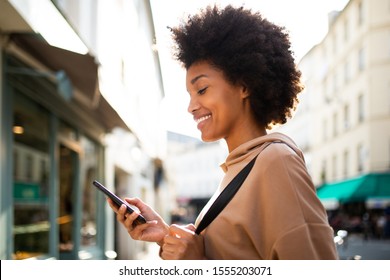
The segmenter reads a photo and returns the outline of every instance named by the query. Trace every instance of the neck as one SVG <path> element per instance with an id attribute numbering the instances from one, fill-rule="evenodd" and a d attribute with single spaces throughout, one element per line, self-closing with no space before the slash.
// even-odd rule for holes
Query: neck
<path id="1" fill-rule="evenodd" d="M 225 139 L 228 149 L 229 153 L 242 144 L 259 137 L 267 135 L 267 130 L 263 127 L 259 127 L 255 128 L 251 125 L 250 129 L 243 129 L 237 132 L 237 133 L 234 137 L 233 135 L 226 138 Z"/>

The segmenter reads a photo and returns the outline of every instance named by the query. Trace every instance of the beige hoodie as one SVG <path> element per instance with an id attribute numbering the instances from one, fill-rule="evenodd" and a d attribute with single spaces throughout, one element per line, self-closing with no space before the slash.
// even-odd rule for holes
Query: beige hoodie
<path id="1" fill-rule="evenodd" d="M 231 180 L 236 176 L 238 172 L 258 154 L 255 165 L 237 193 L 224 209 L 202 233 L 205 243 L 205 255 L 209 259 L 338 259 L 337 253 L 333 240 L 333 230 L 328 224 L 326 212 L 316 195 L 315 189 L 306 168 L 303 155 L 290 138 L 280 133 L 272 133 L 265 136 L 254 139 L 238 147 L 229 154 L 225 163 L 221 165 L 225 175 L 218 189 L 200 214 L 196 222 L 197 225 L 215 199 Z M 273 142 L 259 154 L 260 148 L 265 142 Z"/>

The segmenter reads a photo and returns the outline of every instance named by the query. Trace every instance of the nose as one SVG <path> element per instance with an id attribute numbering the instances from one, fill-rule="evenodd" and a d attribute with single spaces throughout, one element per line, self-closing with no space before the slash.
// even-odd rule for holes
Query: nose
<path id="1" fill-rule="evenodd" d="M 200 106 L 200 105 L 196 97 L 190 96 L 190 99 L 189 104 L 187 110 L 188 112 L 192 114 L 201 107 Z"/>

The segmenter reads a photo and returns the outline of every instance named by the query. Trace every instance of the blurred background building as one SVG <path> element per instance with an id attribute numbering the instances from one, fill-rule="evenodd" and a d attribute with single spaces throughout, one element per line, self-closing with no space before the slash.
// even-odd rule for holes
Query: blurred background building
<path id="1" fill-rule="evenodd" d="M 371 234 L 376 231 L 376 221 L 384 215 L 384 210 L 390 206 L 390 2 L 382 0 L 367 1 L 361 0 L 354 0 L 349 2 L 344 9 L 329 14 L 329 30 L 322 42 L 315 46 L 300 60 L 299 67 L 303 74 L 306 89 L 301 95 L 301 101 L 295 116 L 286 126 L 278 129 L 292 136 L 303 150 L 306 156 L 307 164 L 322 202 L 329 211 L 330 219 L 338 223 L 337 227 L 349 228 L 351 230 L 363 231 L 364 219 L 369 219 Z"/>
<path id="2" fill-rule="evenodd" d="M 138 196 L 152 206 L 169 222 L 185 223 L 192 222 L 214 191 L 223 175 L 219 166 L 227 156 L 227 149 L 219 142 L 204 144 L 199 139 L 165 130 L 161 108 L 165 94 L 154 25 L 152 0 L 117 1 L 91 0 L 2 0 L 0 7 L 0 259 L 141 259 L 156 251 L 146 243 L 133 241 L 117 222 L 103 195 L 97 192 L 91 184 L 96 178 L 120 196 Z M 380 233 L 376 221 L 390 220 L 390 213 L 386 212 L 390 201 L 390 2 L 386 0 L 350 0 L 343 10 L 329 14 L 329 31 L 322 41 L 311 49 L 299 62 L 305 85 L 296 114 L 286 125 L 274 128 L 291 136 L 304 152 L 308 168 L 335 229 L 342 228 L 362 232 L 370 220 L 370 234 L 384 237 L 384 228 Z"/>
<path id="3" fill-rule="evenodd" d="M 219 141 L 210 143 L 205 143 L 198 139 L 190 136 L 172 132 L 168 132 L 168 143 L 167 152 L 168 156 L 165 161 L 167 181 L 174 193 L 176 203 L 172 213 L 172 223 L 183 224 L 194 223 L 197 216 L 207 202 L 213 194 L 223 176 L 223 172 L 219 165 L 225 160 L 228 153 L 223 141 Z"/>
<path id="4" fill-rule="evenodd" d="M 0 89 L 0 153 L 1 157 L 0 166 L 0 259 L 50 258 L 61 259 L 97 259 L 112 258 L 135 259 L 147 249 L 142 243 L 132 241 L 125 230 L 117 224 L 114 214 L 108 207 L 102 194 L 98 193 L 91 184 L 96 178 L 121 196 L 138 196 L 155 207 L 164 216 L 170 212 L 170 203 L 156 203 L 160 201 L 169 201 L 169 191 L 165 189 L 163 165 L 161 161 L 166 151 L 166 133 L 159 123 L 160 103 L 164 96 L 158 54 L 155 50 L 154 25 L 149 1 L 92 1 L 6 0 L 0 2 Z"/>

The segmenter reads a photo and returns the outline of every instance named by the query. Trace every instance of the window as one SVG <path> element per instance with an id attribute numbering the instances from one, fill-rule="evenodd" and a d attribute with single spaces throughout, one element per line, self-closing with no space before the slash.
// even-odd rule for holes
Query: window
<path id="1" fill-rule="evenodd" d="M 64 145 L 60 145 L 59 152 L 59 211 L 57 220 L 59 231 L 59 245 L 60 253 L 69 253 L 73 251 L 75 243 L 75 233 L 74 235 L 75 221 L 76 191 L 76 178 L 77 154 L 70 148 Z"/>
<path id="2" fill-rule="evenodd" d="M 332 158 L 332 177 L 334 181 L 337 177 L 337 157 L 335 154 Z"/>
<path id="3" fill-rule="evenodd" d="M 365 68 L 365 53 L 364 48 L 360 48 L 358 52 L 358 68 L 359 72 L 362 72 Z"/>
<path id="4" fill-rule="evenodd" d="M 336 35 L 333 35 L 332 38 L 332 50 L 333 54 L 336 54 L 337 52 L 337 39 Z"/>
<path id="5" fill-rule="evenodd" d="M 350 81 L 351 77 L 350 66 L 348 60 L 344 65 L 344 83 L 346 84 Z"/>
<path id="6" fill-rule="evenodd" d="M 26 181 L 29 181 L 33 179 L 33 175 L 32 177 L 34 163 L 33 152 L 27 152 L 25 156 L 24 161 L 23 161 L 25 166 L 24 167 L 24 173 L 25 171 L 24 177 Z"/>
<path id="7" fill-rule="evenodd" d="M 320 173 L 321 180 L 321 184 L 322 184 L 326 183 L 327 179 L 327 168 L 326 164 L 327 166 L 326 160 L 324 160 L 322 161 L 321 174 Z"/>
<path id="8" fill-rule="evenodd" d="M 124 85 L 126 81 L 126 65 L 123 59 L 121 59 L 120 63 L 121 63 L 120 67 L 120 71 L 121 81 Z"/>
<path id="9" fill-rule="evenodd" d="M 358 96 L 358 122 L 361 123 L 363 122 L 365 118 L 364 105 L 364 98 L 363 94 L 362 94 Z"/>
<path id="10" fill-rule="evenodd" d="M 345 42 L 347 42 L 349 38 L 349 22 L 347 18 L 344 23 L 344 38 Z"/>
<path id="11" fill-rule="evenodd" d="M 360 174 L 361 173 L 364 171 L 364 148 L 362 144 L 359 144 L 357 150 L 357 170 Z"/>
<path id="12" fill-rule="evenodd" d="M 358 4 L 358 26 L 361 26 L 364 22 L 364 15 L 363 4 L 361 0 Z"/>
<path id="13" fill-rule="evenodd" d="M 49 218 L 48 189 L 49 184 L 48 180 L 49 170 L 49 114 L 45 109 L 23 95 L 18 91 L 14 96 L 14 106 L 13 110 L 14 124 L 23 129 L 17 131 L 14 129 L 14 149 L 13 153 L 15 158 L 14 165 L 14 184 L 13 188 L 14 202 L 14 214 L 13 237 L 14 246 L 13 259 L 24 259 L 38 256 L 48 254 L 49 250 L 49 233 L 50 227 Z"/>
<path id="14" fill-rule="evenodd" d="M 343 173 L 344 177 L 347 177 L 348 176 L 349 164 L 349 153 L 347 150 L 344 152 L 343 159 Z"/>
<path id="15" fill-rule="evenodd" d="M 344 129 L 347 130 L 350 128 L 350 119 L 349 114 L 350 116 L 349 111 L 349 105 L 345 105 L 344 108 Z"/>
<path id="16" fill-rule="evenodd" d="M 333 116 L 333 136 L 336 137 L 338 133 L 338 118 L 337 113 L 334 113 Z"/>
<path id="17" fill-rule="evenodd" d="M 324 120 L 323 121 L 323 141 L 327 141 L 328 137 L 327 129 L 328 123 L 326 119 Z"/>
<path id="18" fill-rule="evenodd" d="M 81 143 L 84 151 L 85 157 L 84 155 L 81 168 L 82 178 L 84 178 L 84 182 L 82 182 L 82 201 L 83 212 L 81 230 L 81 244 L 83 247 L 88 246 L 92 246 L 96 245 L 97 239 L 96 240 L 97 228 L 97 209 L 96 200 L 97 194 L 96 189 L 91 187 L 91 182 L 97 178 L 98 170 L 98 162 L 99 164 L 98 155 L 98 149 L 97 145 L 86 137 L 81 137 Z"/>
<path id="19" fill-rule="evenodd" d="M 339 80 L 338 82 L 338 77 L 336 73 L 334 75 L 333 73 L 332 82 L 333 96 L 336 96 L 338 89 L 339 85 L 338 84 Z"/>

